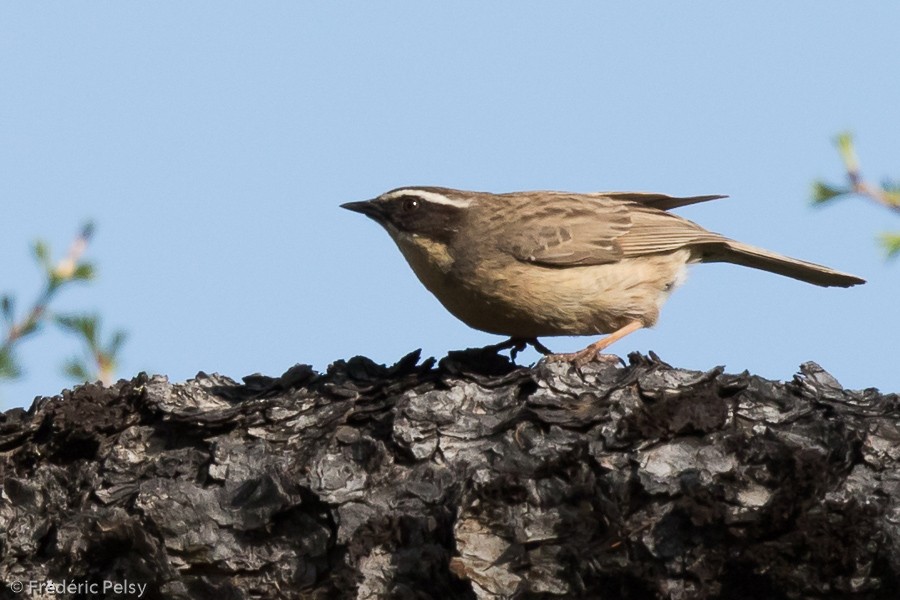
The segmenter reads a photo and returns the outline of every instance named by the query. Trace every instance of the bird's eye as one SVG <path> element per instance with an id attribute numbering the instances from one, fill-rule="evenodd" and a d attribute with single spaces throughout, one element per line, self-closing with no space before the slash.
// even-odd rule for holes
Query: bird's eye
<path id="1" fill-rule="evenodd" d="M 420 207 L 421 203 L 419 199 L 411 196 L 403 197 L 402 204 L 402 208 L 404 212 L 412 212 Z"/>

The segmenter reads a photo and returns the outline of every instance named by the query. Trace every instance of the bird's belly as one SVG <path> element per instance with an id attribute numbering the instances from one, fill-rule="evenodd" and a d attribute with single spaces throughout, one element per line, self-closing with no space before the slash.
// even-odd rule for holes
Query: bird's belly
<path id="1" fill-rule="evenodd" d="M 562 335 L 586 335 L 612 332 L 637 319 L 647 327 L 655 324 L 661 307 L 671 290 L 683 279 L 690 252 L 684 250 L 673 253 L 642 257 L 638 260 L 626 259 L 613 264 L 560 268 L 548 268 L 517 262 L 500 265 L 476 265 L 467 270 L 455 269 L 440 271 L 415 260 L 409 261 L 420 280 L 452 314 L 471 327 L 492 333 L 514 337 L 536 337 Z"/>

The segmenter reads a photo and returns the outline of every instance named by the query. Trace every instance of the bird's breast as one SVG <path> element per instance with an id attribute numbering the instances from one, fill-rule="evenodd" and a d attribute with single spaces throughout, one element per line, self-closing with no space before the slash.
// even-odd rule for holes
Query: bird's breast
<path id="1" fill-rule="evenodd" d="M 446 244 L 421 236 L 400 233 L 395 238 L 396 243 L 420 281 L 455 316 L 473 328 L 493 333 L 515 337 L 535 337 L 559 335 L 587 335 L 612 332 L 632 320 L 639 319 L 647 326 L 653 325 L 658 317 L 659 309 L 671 290 L 682 278 L 689 255 L 687 251 L 626 260 L 610 264 L 561 268 L 549 268 L 521 262 L 508 255 L 493 255 L 485 260 L 459 259 L 459 252 Z"/>

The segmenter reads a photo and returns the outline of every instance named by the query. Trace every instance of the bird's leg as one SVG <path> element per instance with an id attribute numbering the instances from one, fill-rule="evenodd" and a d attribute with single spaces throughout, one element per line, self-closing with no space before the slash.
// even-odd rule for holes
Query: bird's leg
<path id="1" fill-rule="evenodd" d="M 517 356 L 521 352 L 529 345 L 533 347 L 542 354 L 547 355 L 552 355 L 552 351 L 538 341 L 537 338 L 525 338 L 513 337 L 503 342 L 484 348 L 498 353 L 503 350 L 510 349 L 510 358 L 514 363 Z"/>
<path id="2" fill-rule="evenodd" d="M 518 353 L 526 348 L 527 341 L 521 338 L 512 337 L 503 342 L 485 347 L 484 350 L 498 354 L 503 350 L 510 349 L 510 359 L 514 365 L 515 363 L 515 359 Z"/>
<path id="3" fill-rule="evenodd" d="M 525 341 L 531 345 L 540 353 L 544 355 L 552 355 L 553 353 L 550 349 L 545 346 L 536 338 L 530 338 Z"/>
<path id="4" fill-rule="evenodd" d="M 512 348 L 513 349 L 523 349 L 526 343 L 520 338 L 512 337 L 504 341 L 493 345 L 486 346 L 484 349 L 498 353 L 501 351 Z"/>
<path id="5" fill-rule="evenodd" d="M 547 357 L 549 361 L 563 361 L 572 362 L 577 366 L 581 366 L 598 358 L 598 353 L 620 339 L 642 328 L 643 324 L 639 321 L 635 320 L 630 322 L 621 328 L 607 336 L 588 346 L 584 349 L 575 353 L 557 354 L 553 354 Z"/>
<path id="6" fill-rule="evenodd" d="M 510 354 L 511 359 L 514 363 L 518 353 L 524 350 L 527 345 L 531 345 L 535 350 L 544 355 L 553 355 L 552 351 L 539 342 L 537 338 L 517 338 L 518 344 L 512 347 Z"/>

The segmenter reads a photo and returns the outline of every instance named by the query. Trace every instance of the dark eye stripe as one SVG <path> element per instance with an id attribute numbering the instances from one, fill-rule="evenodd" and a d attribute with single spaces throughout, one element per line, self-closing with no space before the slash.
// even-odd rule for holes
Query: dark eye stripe
<path id="1" fill-rule="evenodd" d="M 427 194 L 420 195 L 411 192 L 396 196 L 385 203 L 386 217 L 398 230 L 415 234 L 446 243 L 455 236 L 466 213 L 462 208 L 435 200 Z"/>

